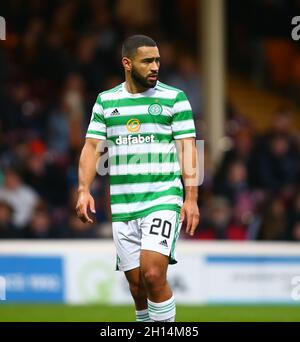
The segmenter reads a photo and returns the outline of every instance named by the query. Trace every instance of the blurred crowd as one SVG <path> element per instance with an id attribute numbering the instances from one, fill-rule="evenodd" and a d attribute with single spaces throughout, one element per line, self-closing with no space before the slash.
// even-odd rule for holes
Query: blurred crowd
<path id="1" fill-rule="evenodd" d="M 274 115 L 274 120 L 266 133 L 260 134 L 254 130 L 251 124 L 229 109 L 227 119 L 227 134 L 228 140 L 226 150 L 216 169 L 210 167 L 209 155 L 206 155 L 204 183 L 200 189 L 200 204 L 202 219 L 200 226 L 196 234 L 196 238 L 209 239 L 254 240 L 300 240 L 300 193 L 299 189 L 300 171 L 300 139 L 299 132 L 293 130 L 293 112 L 288 108 L 282 107 Z"/>
<path id="2" fill-rule="evenodd" d="M 295 24 L 292 25 L 292 19 L 300 14 L 300 0 L 248 0 L 244 1 L 234 0 L 227 0 L 227 5 L 226 20 L 228 24 L 227 37 L 228 47 L 227 52 L 230 68 L 248 77 L 259 86 L 271 88 L 281 94 L 286 94 L 300 105 L 300 47 L 299 40 L 293 40 L 291 31 L 295 28 L 298 35 L 300 30 L 296 28 Z"/>
<path id="3" fill-rule="evenodd" d="M 204 138 L 201 128 L 203 123 L 201 77 L 196 58 L 196 0 L 172 1 L 137 0 L 35 1 L 10 0 L 5 6 L 0 5 L 1 13 L 7 20 L 7 39 L 0 42 L 0 238 L 105 238 L 111 236 L 111 217 L 109 205 L 109 186 L 107 177 L 97 177 L 91 190 L 96 202 L 96 211 L 94 224 L 82 224 L 75 214 L 78 161 L 93 104 L 99 92 L 110 88 L 123 81 L 123 72 L 120 62 L 120 44 L 126 36 L 139 32 L 150 35 L 158 41 L 162 60 L 160 80 L 184 90 L 192 105 L 199 137 Z M 300 149 L 299 136 L 294 133 L 293 112 L 289 107 L 278 108 L 267 132 L 260 134 L 254 130 L 253 126 L 228 104 L 226 121 L 227 141 L 223 159 L 215 166 L 210 159 L 209 152 L 205 150 L 205 174 L 204 183 L 199 189 L 199 204 L 202 217 L 194 239 L 269 240 L 300 240 L 300 222 L 299 159 Z"/>

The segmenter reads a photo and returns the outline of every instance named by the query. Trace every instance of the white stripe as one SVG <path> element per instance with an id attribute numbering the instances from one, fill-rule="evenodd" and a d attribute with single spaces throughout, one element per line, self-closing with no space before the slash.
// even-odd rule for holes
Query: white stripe
<path id="1" fill-rule="evenodd" d="M 121 145 L 118 146 L 116 145 L 109 146 L 109 154 L 111 157 L 117 155 L 137 154 L 140 153 L 172 153 L 176 152 L 175 142 L 170 142 L 172 143 L 153 143 L 143 144 Z"/>
<path id="2" fill-rule="evenodd" d="M 174 139 L 179 139 L 188 138 L 192 138 L 196 137 L 196 133 L 185 133 L 187 134 L 176 135 L 175 134 Z"/>
<path id="3" fill-rule="evenodd" d="M 108 137 L 111 136 L 126 135 L 135 133 L 160 134 L 171 134 L 172 132 L 171 126 L 164 125 L 160 124 L 146 123 L 148 124 L 144 123 L 140 125 L 140 130 L 136 132 L 132 132 L 134 133 L 128 131 L 125 125 L 120 125 L 109 127 L 107 127 L 107 133 Z"/>
<path id="4" fill-rule="evenodd" d="M 121 115 L 131 115 L 129 116 L 136 115 L 142 115 L 149 114 L 148 110 L 149 106 L 150 105 L 140 105 L 136 106 L 124 106 L 116 107 Z M 162 106 L 163 110 L 163 112 L 159 115 L 169 116 L 173 115 L 172 114 L 172 110 L 171 108 L 166 106 Z M 104 115 L 106 118 L 115 117 L 119 117 L 117 116 L 111 116 L 111 114 L 114 109 L 115 108 L 109 108 L 104 110 Z"/>
<path id="5" fill-rule="evenodd" d="M 88 133 L 86 134 L 86 138 L 95 138 L 101 140 L 106 140 L 106 137 L 102 135 L 99 135 Z"/>
<path id="6" fill-rule="evenodd" d="M 102 102 L 110 100 L 115 100 L 122 99 L 123 97 L 123 93 L 122 88 L 121 88 L 116 91 L 103 94 L 101 94 L 101 100 Z"/>
<path id="7" fill-rule="evenodd" d="M 126 214 L 133 212 L 147 209 L 152 207 L 153 206 L 163 204 L 176 204 L 180 206 L 182 205 L 182 198 L 179 196 L 171 195 L 169 196 L 164 196 L 160 198 L 154 200 L 141 202 L 128 203 L 118 204 L 113 204 L 111 205 L 112 213 L 115 214 L 119 213 Z"/>
<path id="8" fill-rule="evenodd" d="M 179 163 L 177 162 L 168 163 L 151 163 L 135 164 L 131 164 L 111 165 L 110 168 L 110 172 L 109 170 L 110 175 L 127 175 L 150 174 L 165 174 L 172 173 L 180 171 Z"/>
<path id="9" fill-rule="evenodd" d="M 178 93 L 178 91 L 174 91 L 159 87 L 160 91 L 156 90 L 155 91 L 148 94 L 134 94 L 134 96 L 132 96 L 128 95 L 128 93 L 120 89 L 119 91 L 110 93 L 102 94 L 101 93 L 101 98 L 102 102 L 112 100 L 127 99 L 131 99 L 148 97 L 159 98 L 175 100 L 176 97 Z"/>
<path id="10" fill-rule="evenodd" d="M 151 97 L 155 98 L 159 98 L 175 100 L 177 93 L 171 93 L 167 91 L 155 91 L 150 94 L 133 94 L 133 96 L 128 95 L 128 93 L 123 91 L 119 91 L 119 92 L 103 94 L 101 96 L 102 102 L 107 101 L 113 100 L 128 99 L 134 99 L 147 97 L 151 98 Z"/>
<path id="11" fill-rule="evenodd" d="M 173 89 L 175 90 L 165 88 L 165 86 L 159 84 L 161 83 L 159 81 L 157 84 L 157 89 L 166 93 L 169 93 L 169 96 L 171 96 L 175 99 L 177 96 L 180 91 L 181 93 L 181 90 L 177 89 L 179 90 Z"/>
<path id="12" fill-rule="evenodd" d="M 92 110 L 93 113 L 102 114 L 103 114 L 103 110 L 102 106 L 97 103 L 95 103 Z"/>
<path id="13" fill-rule="evenodd" d="M 176 102 L 174 105 L 174 112 L 177 113 L 183 111 L 191 110 L 191 106 L 189 102 L 190 101 L 185 100 L 185 101 Z"/>
<path id="14" fill-rule="evenodd" d="M 93 130 L 98 131 L 104 133 L 106 133 L 106 125 L 102 123 L 93 121 L 89 123 L 88 130 Z"/>
<path id="15" fill-rule="evenodd" d="M 195 129 L 194 123 L 193 119 L 188 119 L 190 120 L 174 121 L 172 124 L 172 129 L 174 132 L 186 130 Z"/>
<path id="16" fill-rule="evenodd" d="M 176 178 L 176 179 L 172 181 L 160 182 L 152 182 L 125 184 L 115 185 L 111 185 L 110 190 L 110 194 L 112 195 L 123 194 L 133 193 L 154 192 L 163 191 L 167 190 L 171 187 L 177 187 L 182 188 L 182 184 L 180 178 Z"/>
<path id="17" fill-rule="evenodd" d="M 172 161 L 170 160 L 173 155 L 174 154 L 162 155 L 161 153 L 157 154 L 152 153 L 154 154 L 133 154 L 128 161 L 128 155 L 120 155 L 118 159 L 116 158 L 117 156 L 115 155 L 110 157 L 110 164 L 113 165 L 117 165 L 116 160 L 119 160 L 119 164 L 136 164 L 151 163 L 155 163 L 159 162 L 159 158 L 160 156 L 164 158 L 163 162 L 167 163 Z"/>

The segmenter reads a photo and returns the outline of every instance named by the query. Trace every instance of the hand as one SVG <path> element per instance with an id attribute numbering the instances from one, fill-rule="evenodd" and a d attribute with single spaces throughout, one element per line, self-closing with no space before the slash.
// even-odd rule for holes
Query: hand
<path id="1" fill-rule="evenodd" d="M 96 213 L 94 200 L 90 193 L 87 191 L 80 191 L 79 194 L 77 203 L 76 208 L 76 212 L 78 217 L 82 222 L 87 223 L 93 223 L 93 220 L 89 217 L 88 212 L 88 207 L 92 213 Z"/>
<path id="2" fill-rule="evenodd" d="M 185 201 L 181 209 L 180 216 L 180 220 L 181 224 L 185 219 L 186 221 L 186 233 L 187 233 L 191 236 L 193 236 L 196 229 L 198 225 L 200 216 L 198 206 L 196 201 Z"/>

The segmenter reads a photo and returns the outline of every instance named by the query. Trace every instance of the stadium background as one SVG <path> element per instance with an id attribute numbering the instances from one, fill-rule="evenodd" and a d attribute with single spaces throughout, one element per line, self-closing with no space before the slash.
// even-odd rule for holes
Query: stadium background
<path id="1" fill-rule="evenodd" d="M 0 300 L 0 320 L 133 320 L 133 310 L 127 307 L 103 306 L 110 282 L 124 284 L 122 279 L 103 272 L 111 263 L 103 264 L 103 251 L 112 256 L 108 179 L 99 176 L 94 183 L 92 191 L 96 199 L 96 223 L 86 227 L 75 217 L 74 206 L 76 200 L 77 166 L 92 106 L 98 93 L 123 81 L 123 73 L 120 63 L 120 44 L 126 36 L 136 33 L 148 34 L 158 41 L 162 60 L 160 80 L 184 90 L 192 103 L 199 138 L 205 141 L 205 170 L 204 183 L 199 189 L 199 205 L 202 217 L 193 241 L 182 231 L 181 240 L 182 266 L 178 266 L 179 281 L 175 276 L 181 305 L 178 310 L 178 320 L 300 320 L 300 297 L 298 288 L 300 273 L 300 194 L 299 190 L 300 116 L 299 104 L 300 78 L 300 41 L 293 41 L 291 19 L 300 13 L 300 1 L 266 0 L 242 1 L 232 0 L 116 0 L 62 1 L 13 0 L 0 3 L 0 15 L 6 19 L 6 39 L 0 42 L 0 273 L 6 280 L 6 300 Z M 76 276 L 89 279 L 90 285 L 105 277 L 96 291 L 97 295 L 79 297 L 64 285 L 68 272 L 78 272 L 80 260 L 89 256 L 99 258 L 94 267 L 103 273 L 90 278 L 83 272 Z M 199 260 L 207 260 L 207 267 L 196 264 L 188 267 L 189 273 L 199 275 L 199 285 L 209 281 L 219 284 L 211 294 L 201 286 L 192 293 L 181 292 L 181 280 L 187 280 L 181 270 L 193 256 L 187 254 L 192 249 Z M 83 306 L 51 305 L 30 305 L 34 302 L 73 302 L 92 305 Z M 123 304 L 129 299 L 114 297 L 114 305 Z M 241 304 L 265 305 L 266 301 L 274 306 L 245 307 Z M 200 306 L 189 306 L 196 297 Z M 221 267 L 211 265 L 212 259 Z M 25 305 L 11 302 L 30 302 Z M 231 293 L 234 288 L 239 297 Z M 187 278 L 188 285 L 194 281 Z"/>

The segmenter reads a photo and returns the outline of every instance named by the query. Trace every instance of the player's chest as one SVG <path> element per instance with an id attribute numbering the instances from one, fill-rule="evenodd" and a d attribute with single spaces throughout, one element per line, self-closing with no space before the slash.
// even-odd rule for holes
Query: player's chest
<path id="1" fill-rule="evenodd" d="M 143 104 L 138 104 L 117 106 L 119 105 L 116 101 L 116 105 L 108 108 L 104 108 L 104 116 L 105 120 L 110 120 L 117 119 L 123 117 L 148 117 L 153 118 L 153 120 L 163 117 L 169 118 L 171 120 L 173 113 L 173 108 L 168 106 L 162 105 L 153 101 L 153 103 Z"/>
<path id="2" fill-rule="evenodd" d="M 173 111 L 172 107 L 165 106 L 154 102 L 153 103 L 132 105 L 130 106 L 117 106 L 104 109 L 104 116 L 105 122 L 107 127 L 122 126 L 126 126 L 131 133 L 136 129 L 142 125 L 161 126 L 168 127 L 166 126 L 171 126 L 172 120 Z"/>

